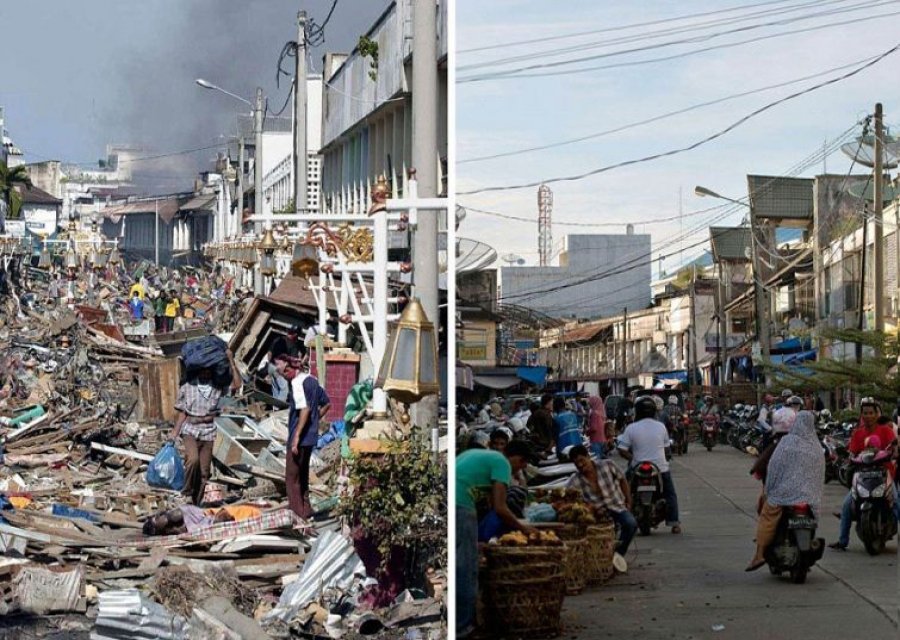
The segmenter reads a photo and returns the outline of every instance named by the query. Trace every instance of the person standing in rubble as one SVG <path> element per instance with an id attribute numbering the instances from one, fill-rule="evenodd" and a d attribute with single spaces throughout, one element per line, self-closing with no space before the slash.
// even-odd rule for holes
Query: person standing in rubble
<path id="1" fill-rule="evenodd" d="M 287 455 L 285 479 L 289 508 L 300 517 L 305 519 L 313 515 L 309 494 L 309 479 L 311 456 L 319 437 L 319 423 L 328 413 L 331 407 L 330 400 L 325 390 L 308 370 L 308 360 L 303 359 L 298 362 L 299 369 L 291 380 L 291 391 L 289 395 L 290 407 L 288 425 Z M 286 377 L 292 377 L 289 372 Z"/>
<path id="2" fill-rule="evenodd" d="M 216 435 L 215 419 L 219 414 L 219 401 L 228 390 L 227 386 L 216 386 L 211 368 L 198 369 L 180 388 L 175 407 L 178 412 L 170 440 L 174 441 L 181 435 L 184 448 L 185 481 L 182 494 L 191 500 L 194 505 L 200 506 L 210 474 L 213 448 Z M 226 351 L 232 377 L 230 387 L 232 391 L 238 390 L 243 384 L 231 350 Z"/>
<path id="3" fill-rule="evenodd" d="M 180 314 L 181 306 L 176 289 L 170 289 L 169 296 L 165 308 L 165 320 L 166 332 L 171 332 L 174 330 L 175 320 Z"/>
<path id="4" fill-rule="evenodd" d="M 153 303 L 155 326 L 155 331 L 158 333 L 165 333 L 165 300 L 162 292 L 156 292 L 153 299 Z"/>

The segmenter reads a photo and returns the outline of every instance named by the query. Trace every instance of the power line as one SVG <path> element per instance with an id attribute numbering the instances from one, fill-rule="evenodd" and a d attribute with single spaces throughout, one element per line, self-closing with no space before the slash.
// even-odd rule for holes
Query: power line
<path id="1" fill-rule="evenodd" d="M 636 66 L 678 59 L 688 57 L 696 54 L 719 50 L 781 37 L 836 27 L 843 26 L 900 15 L 900 12 L 891 12 L 854 19 L 835 22 L 799 29 L 790 30 L 756 37 L 729 43 L 709 46 L 675 54 L 639 60 L 614 63 L 568 70 L 541 71 L 526 74 L 521 72 L 527 70 L 537 69 L 560 65 L 560 63 L 549 63 L 511 70 L 501 71 L 457 79 L 458 84 L 491 80 L 533 78 L 551 76 L 556 77 L 600 70 Z M 898 0 L 889 0 L 890 4 Z"/>
<path id="2" fill-rule="evenodd" d="M 771 1 L 738 6 L 729 8 L 649 21 L 566 34 L 489 45 L 458 50 L 456 55 L 501 48 L 505 49 L 525 44 L 529 44 L 566 39 L 609 32 L 617 32 L 629 29 L 668 23 L 701 17 L 738 11 L 746 9 L 777 4 L 784 4 L 786 0 L 769 0 Z"/>
<path id="3" fill-rule="evenodd" d="M 558 286 L 522 292 L 507 296 L 501 296 L 500 300 L 515 299 L 531 299 L 538 295 L 558 291 L 589 282 L 603 279 L 638 268 L 649 265 L 658 260 L 660 256 L 653 257 L 653 248 L 650 253 L 644 254 L 637 258 L 616 266 L 614 269 L 599 273 L 595 270 L 590 270 L 581 274 L 570 274 L 557 280 Z M 703 223 L 674 240 L 663 242 L 663 247 L 672 246 L 695 234 L 703 228 L 725 218 L 741 210 L 741 204 L 725 204 L 720 206 L 725 208 L 724 212 L 713 219 Z M 821 148 L 787 170 L 788 175 L 800 173 L 810 166 L 818 163 L 823 152 Z M 662 255 L 663 260 L 678 254 L 685 250 L 700 246 L 713 239 L 715 235 L 711 233 L 711 237 L 681 248 L 671 253 Z M 754 192 L 763 193 L 772 188 L 778 178 L 774 177 L 765 184 Z M 857 122 L 837 137 L 838 141 L 856 128 Z M 726 233 L 730 229 L 724 229 L 719 233 Z M 827 146 L 834 147 L 836 142 Z M 573 276 L 579 278 L 572 281 Z"/>
<path id="4" fill-rule="evenodd" d="M 702 108 L 735 99 L 802 82 L 873 60 L 873 56 L 791 80 L 733 94 L 712 100 L 703 102 L 638 121 L 590 134 L 557 142 L 467 159 L 458 160 L 456 164 L 465 164 L 507 157 L 564 146 L 598 138 L 655 122 Z"/>
<path id="5" fill-rule="evenodd" d="M 561 48 L 541 50 L 504 58 L 497 58 L 484 62 L 459 66 L 458 71 L 466 71 L 506 65 L 512 63 L 543 58 L 610 46 L 660 38 L 666 35 L 691 32 L 745 21 L 760 17 L 770 16 L 797 11 L 815 5 L 820 6 L 844 2 L 848 0 L 828 0 L 824 2 L 815 1 L 784 9 L 765 11 L 738 17 L 718 20 L 640 34 L 624 36 Z M 560 61 L 550 65 L 571 64 L 584 61 L 639 52 L 676 45 L 700 42 L 727 35 L 809 19 L 853 11 L 863 8 L 869 8 L 872 4 L 884 0 L 866 0 L 862 3 L 841 9 L 831 9 L 822 12 L 807 14 L 770 22 L 747 25 L 733 29 L 660 43 L 656 43 L 632 49 L 626 49 L 579 59 Z"/>
<path id="6" fill-rule="evenodd" d="M 858 74 L 896 52 L 900 47 L 900 42 L 888 50 L 866 63 L 849 72 L 822 82 L 769 103 L 744 116 L 723 129 L 689 145 L 639 158 L 620 162 L 595 169 L 581 174 L 551 178 L 523 184 L 489 187 L 458 193 L 458 195 L 469 195 L 487 192 L 513 190 L 536 187 L 541 184 L 571 181 L 577 181 L 595 175 L 619 168 L 677 155 L 696 149 L 728 133 L 749 120 L 779 105 L 822 88 L 845 80 Z"/>

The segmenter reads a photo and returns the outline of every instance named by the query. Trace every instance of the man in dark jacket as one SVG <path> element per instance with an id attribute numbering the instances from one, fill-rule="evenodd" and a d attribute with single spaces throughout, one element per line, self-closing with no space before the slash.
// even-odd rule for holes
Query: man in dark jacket
<path id="1" fill-rule="evenodd" d="M 553 399 L 552 394 L 544 394 L 541 398 L 540 407 L 530 415 L 526 426 L 531 435 L 531 439 L 537 451 L 541 453 L 549 452 L 555 439 L 555 430 L 552 411 Z"/>

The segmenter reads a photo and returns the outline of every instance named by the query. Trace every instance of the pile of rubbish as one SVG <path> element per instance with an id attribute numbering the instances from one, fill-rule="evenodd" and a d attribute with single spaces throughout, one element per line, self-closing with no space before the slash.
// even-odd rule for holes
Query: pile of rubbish
<path id="1" fill-rule="evenodd" d="M 148 484 L 148 467 L 171 435 L 172 389 L 178 386 L 178 360 L 165 357 L 160 345 L 115 335 L 113 313 L 98 319 L 85 307 L 70 308 L 45 299 L 37 285 L 28 294 L 0 298 L 0 506 L 0 637 L 44 637 L 61 631 L 82 639 L 175 638 L 361 637 L 434 638 L 446 636 L 444 605 L 446 578 L 441 572 L 428 575 L 424 590 L 406 590 L 384 609 L 367 608 L 365 594 L 377 584 L 368 574 L 343 523 L 331 514 L 344 484 L 346 444 L 338 422 L 321 439 L 312 459 L 311 492 L 314 517 L 305 522 L 286 507 L 284 479 L 288 411 L 273 411 L 247 396 L 233 396 L 215 422 L 218 433 L 213 452 L 213 469 L 202 504 L 209 514 L 242 508 L 245 516 L 167 535 L 145 535 L 144 523 L 153 516 L 182 508 L 185 500 L 178 491 Z M 122 288 L 113 285 L 111 299 L 124 297 Z"/>

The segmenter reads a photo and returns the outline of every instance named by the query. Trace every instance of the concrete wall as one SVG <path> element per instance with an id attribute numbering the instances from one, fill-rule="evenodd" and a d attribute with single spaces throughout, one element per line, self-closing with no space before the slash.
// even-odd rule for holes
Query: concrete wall
<path id="1" fill-rule="evenodd" d="M 624 307 L 634 310 L 646 308 L 650 302 L 651 267 L 649 258 L 651 249 L 650 235 L 571 235 L 566 238 L 566 267 L 500 267 L 499 276 L 502 302 L 524 306 L 558 318 L 575 316 L 579 318 L 594 318 L 612 316 L 621 313 Z M 582 279 L 589 279 L 586 283 L 559 288 Z"/>

